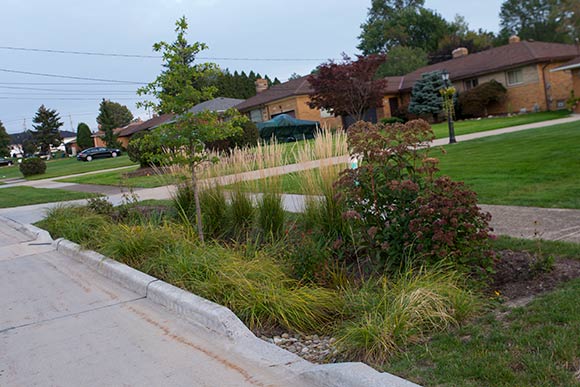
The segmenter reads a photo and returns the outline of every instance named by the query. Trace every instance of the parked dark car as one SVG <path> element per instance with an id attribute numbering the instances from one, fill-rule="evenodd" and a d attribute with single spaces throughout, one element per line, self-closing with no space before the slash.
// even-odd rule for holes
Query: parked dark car
<path id="1" fill-rule="evenodd" d="M 13 160 L 0 157 L 0 166 L 9 166 L 13 165 Z"/>
<path id="2" fill-rule="evenodd" d="M 116 157 L 121 155 L 121 150 L 112 148 L 100 147 L 89 148 L 84 150 L 77 155 L 77 160 L 82 161 L 92 161 L 93 159 L 102 158 Z"/>

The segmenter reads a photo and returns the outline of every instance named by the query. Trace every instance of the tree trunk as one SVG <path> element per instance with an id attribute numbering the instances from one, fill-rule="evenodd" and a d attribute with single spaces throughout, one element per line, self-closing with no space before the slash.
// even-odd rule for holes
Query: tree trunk
<path id="1" fill-rule="evenodd" d="M 195 169 L 195 165 L 191 164 L 191 172 L 192 186 L 194 194 L 194 198 L 196 211 L 196 222 L 198 234 L 200 241 L 204 244 L 204 238 L 202 218 L 201 207 L 199 197 L 199 189 Z"/>

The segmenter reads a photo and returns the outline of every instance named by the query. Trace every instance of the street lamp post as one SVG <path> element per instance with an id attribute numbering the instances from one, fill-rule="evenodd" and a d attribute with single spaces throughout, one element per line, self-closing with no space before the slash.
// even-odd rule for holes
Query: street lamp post
<path id="1" fill-rule="evenodd" d="M 442 76 L 445 87 L 444 93 L 442 93 L 445 101 L 445 107 L 447 111 L 447 117 L 449 133 L 449 143 L 451 144 L 457 142 L 455 138 L 454 126 L 453 117 L 453 93 L 449 94 L 451 90 L 451 86 L 449 80 L 449 74 L 446 70 L 442 74 Z"/>

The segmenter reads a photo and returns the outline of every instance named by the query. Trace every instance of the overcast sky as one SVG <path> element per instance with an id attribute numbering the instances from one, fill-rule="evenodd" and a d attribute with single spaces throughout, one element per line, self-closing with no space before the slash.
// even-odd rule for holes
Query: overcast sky
<path id="1" fill-rule="evenodd" d="M 307 74 L 318 64 L 329 58 L 337 58 L 341 52 L 356 54 L 360 24 L 364 22 L 371 0 L 302 0 L 284 1 L 262 0 L 106 0 L 95 1 L 60 0 L 2 0 L 2 21 L 0 25 L 0 46 L 73 51 L 152 55 L 151 47 L 154 42 L 174 40 L 174 21 L 184 14 L 190 22 L 189 40 L 205 42 L 210 48 L 199 56 L 206 58 L 248 58 L 253 60 L 211 60 L 231 70 L 252 70 L 285 81 L 291 73 Z M 127 105 L 135 115 L 146 119 L 148 114 L 135 108 L 137 84 L 105 84 L 91 81 L 45 77 L 3 71 L 8 70 L 122 81 L 151 82 L 160 71 L 160 59 L 73 55 L 0 49 L 0 118 L 9 133 L 21 132 L 24 126 L 31 130 L 32 118 L 41 104 L 58 111 L 65 124 L 62 129 L 75 131 L 78 122 L 85 122 L 95 131 L 99 102 L 103 97 Z M 455 14 L 463 15 L 472 29 L 498 30 L 498 16 L 501 0 L 426 0 L 426 7 L 435 10 L 451 21 Z M 272 61 L 258 59 L 310 59 Z"/>

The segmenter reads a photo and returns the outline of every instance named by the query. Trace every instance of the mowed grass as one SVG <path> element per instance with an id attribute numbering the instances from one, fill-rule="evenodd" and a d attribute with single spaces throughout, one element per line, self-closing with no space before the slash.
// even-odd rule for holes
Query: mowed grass
<path id="1" fill-rule="evenodd" d="M 446 153 L 442 154 L 435 149 L 431 149 L 431 155 L 440 159 L 441 174 L 450 175 L 454 180 L 463 181 L 477 193 L 480 203 L 488 204 L 580 209 L 580 122 L 558 125 L 462 142 L 445 147 Z M 286 193 L 300 194 L 304 193 L 299 174 L 288 174 L 280 178 L 282 191 Z M 251 183 L 242 183 L 242 189 L 246 191 L 255 191 L 261 184 Z"/>
<path id="2" fill-rule="evenodd" d="M 450 333 L 440 334 L 425 344 L 411 347 L 404 353 L 392 361 L 384 370 L 409 379 L 424 386 L 443 386 L 466 387 L 487 386 L 491 387 L 514 386 L 543 386 L 547 387 L 560 386 L 567 387 L 580 386 L 578 375 L 580 371 L 580 318 L 580 280 L 573 280 L 557 290 L 540 297 L 527 306 L 514 309 L 500 318 L 496 313 L 490 313 L 482 319 Z"/>
<path id="3" fill-rule="evenodd" d="M 0 208 L 4 208 L 22 206 L 45 203 L 65 201 L 81 199 L 98 196 L 95 194 L 69 191 L 65 190 L 36 188 L 24 186 L 14 187 L 0 188 Z"/>
<path id="4" fill-rule="evenodd" d="M 470 120 L 458 121 L 454 123 L 454 127 L 456 136 L 499 129 L 507 127 L 522 125 L 562 118 L 569 116 L 570 113 L 566 110 L 557 111 L 530 113 L 508 117 L 503 117 L 485 118 L 478 120 Z M 447 122 L 442 122 L 437 124 L 432 125 L 436 138 L 444 138 L 449 136 L 448 126 Z"/>
<path id="5" fill-rule="evenodd" d="M 564 124 L 468 141 L 444 147 L 448 153 L 439 156 L 435 150 L 431 154 L 440 159 L 441 174 L 450 175 L 454 180 L 463 181 L 477 192 L 481 203 L 489 204 L 565 208 L 580 208 L 580 180 L 578 176 L 580 169 L 580 122 Z"/>
<path id="6" fill-rule="evenodd" d="M 79 161 L 75 158 L 53 159 L 46 162 L 47 168 L 45 174 L 32 176 L 25 178 L 28 180 L 36 180 L 50 178 L 96 171 L 121 167 L 136 165 L 125 155 L 114 158 L 97 159 L 90 162 L 85 162 Z M 0 169 L 0 179 L 5 178 L 23 178 L 18 165 L 13 166 Z"/>

